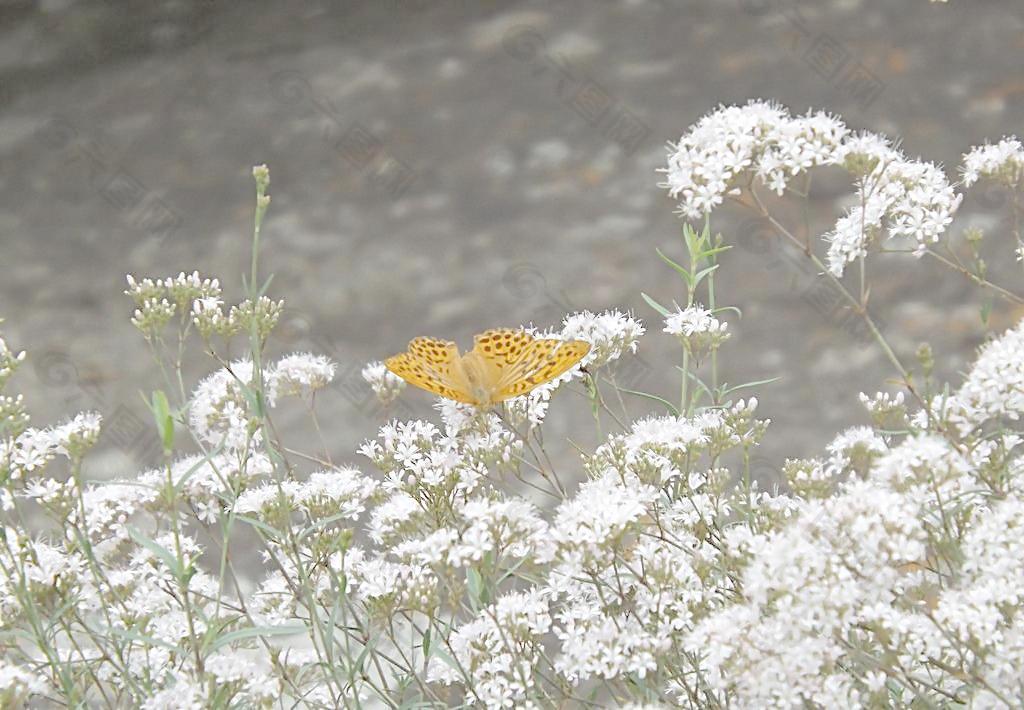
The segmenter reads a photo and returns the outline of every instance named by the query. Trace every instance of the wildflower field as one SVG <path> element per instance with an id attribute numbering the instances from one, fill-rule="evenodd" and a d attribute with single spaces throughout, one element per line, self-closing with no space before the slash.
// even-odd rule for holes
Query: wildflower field
<path id="1" fill-rule="evenodd" d="M 528 329 L 523 340 L 584 343 L 566 371 L 485 407 L 440 396 L 428 420 L 392 420 L 342 463 L 322 449 L 298 450 L 279 434 L 274 420 L 291 409 L 326 441 L 332 430 L 316 417 L 316 397 L 335 377 L 335 362 L 316 352 L 266 358 L 284 302 L 259 265 L 260 246 L 282 236 L 261 230 L 270 202 L 268 168 L 255 167 L 256 203 L 251 269 L 227 289 L 213 276 L 128 276 L 126 294 L 136 308 L 132 319 L 165 377 L 143 387 L 162 450 L 160 465 L 131 477 L 90 481 L 81 467 L 104 425 L 97 413 L 81 412 L 54 426 L 31 426 L 16 384 L 26 354 L 0 340 L 0 506 L 0 703 L 4 707 L 287 708 L 535 707 L 844 708 L 1008 707 L 1024 705 L 1024 476 L 1019 419 L 1024 407 L 1024 324 L 994 334 L 954 383 L 936 381 L 929 347 L 901 360 L 871 313 L 872 263 L 879 252 L 903 252 L 907 270 L 930 258 L 1001 303 L 1024 304 L 1020 284 L 989 282 L 982 245 L 1008 261 L 1024 257 L 1021 233 L 958 228 L 955 216 L 963 195 L 983 181 L 1021 194 L 1024 147 L 1012 136 L 967 150 L 957 173 L 905 154 L 882 135 L 855 132 L 826 112 L 798 116 L 765 101 L 711 111 L 671 145 L 660 181 L 678 204 L 682 230 L 659 255 L 679 294 L 672 304 L 646 297 L 648 314 L 569 312 L 559 329 Z M 751 474 L 751 457 L 772 426 L 757 413 L 765 382 L 724 383 L 717 356 L 745 321 L 714 284 L 738 236 L 715 230 L 715 209 L 729 201 L 771 221 L 776 238 L 814 265 L 886 355 L 889 370 L 879 373 L 878 393 L 848 392 L 863 404 L 863 425 L 839 432 L 817 458 L 786 460 L 783 480 L 766 485 Z M 774 212 L 781 202 L 806 200 L 810 176 L 820 169 L 846 170 L 854 197 L 827 234 L 805 235 Z M 622 387 L 615 375 L 655 337 L 677 342 L 679 366 L 656 377 L 678 386 L 672 399 Z M 575 445 L 543 434 L 548 405 L 557 400 L 573 417 L 601 428 L 603 444 L 573 452 L 571 471 L 552 462 Z M 371 362 L 362 375 L 382 403 L 419 395 L 382 362 Z M 207 353 L 210 375 L 195 383 L 182 377 L 182 353 L 190 348 Z M 647 414 L 629 419 L 623 399 L 641 402 Z M 237 561 L 243 547 L 258 549 L 254 562 Z"/>

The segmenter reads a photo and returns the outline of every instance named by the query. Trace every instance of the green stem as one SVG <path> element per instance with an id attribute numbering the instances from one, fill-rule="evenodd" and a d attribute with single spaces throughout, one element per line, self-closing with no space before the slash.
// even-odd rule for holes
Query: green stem
<path id="1" fill-rule="evenodd" d="M 710 354 L 711 378 L 712 405 L 719 405 L 718 385 L 717 346 L 712 346 Z M 709 302 L 708 306 L 713 315 L 716 310 L 715 287 L 714 285 L 715 272 L 713 271 L 708 274 L 708 294 Z M 717 254 L 711 256 L 711 265 L 717 264 Z"/>
<path id="2" fill-rule="evenodd" d="M 899 359 L 877 327 L 872 317 L 855 296 L 835 277 L 824 263 L 812 252 L 808 252 L 798 238 L 794 235 L 771 214 L 751 185 L 749 191 L 759 211 L 776 229 L 783 236 L 803 251 L 807 258 L 823 273 L 833 286 L 863 320 L 888 359 L 899 373 L 905 384 L 913 392 L 910 373 Z"/>
<path id="3" fill-rule="evenodd" d="M 1006 289 L 995 284 L 980 276 L 963 266 L 954 262 L 929 248 L 925 253 L 933 257 L 945 265 L 967 277 L 979 286 L 991 290 L 1009 302 L 1016 304 L 1020 304 L 1024 303 L 1024 298 Z"/>

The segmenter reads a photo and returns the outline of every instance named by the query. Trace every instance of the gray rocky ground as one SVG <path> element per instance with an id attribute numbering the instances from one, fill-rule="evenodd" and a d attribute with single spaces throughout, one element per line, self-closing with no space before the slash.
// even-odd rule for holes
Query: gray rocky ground
<path id="1" fill-rule="evenodd" d="M 385 414 L 366 404 L 355 374 L 363 363 L 400 350 L 411 336 L 427 333 L 464 341 L 493 325 L 554 324 L 567 309 L 629 308 L 652 323 L 637 387 L 664 394 L 676 392 L 673 343 L 660 330 L 640 291 L 670 302 L 681 286 L 655 257 L 654 248 L 679 249 L 679 223 L 656 175 L 668 142 L 715 105 L 760 97 L 778 100 L 796 111 L 824 107 L 854 125 L 900 136 L 906 151 L 955 166 L 961 152 L 976 142 L 1018 131 L 1024 96 L 1024 5 L 1018 0 L 837 0 L 799 3 L 782 0 L 471 2 L 467 0 L 381 0 L 377 2 L 1 1 L 0 8 L 0 309 L 8 342 L 31 352 L 19 381 L 39 425 L 78 409 L 99 409 L 112 425 L 92 469 L 97 477 L 126 474 L 146 455 L 148 420 L 137 393 L 151 386 L 155 369 L 131 324 L 123 274 L 164 275 L 195 269 L 219 277 L 236 297 L 248 262 L 253 190 L 249 167 L 265 161 L 271 168 L 273 203 L 265 232 L 265 270 L 276 274 L 272 291 L 289 305 L 275 349 L 325 351 L 341 363 L 341 380 L 320 402 L 331 448 L 343 460 L 388 415 L 430 414 L 427 396 L 409 393 L 402 408 Z M 855 393 L 879 389 L 891 374 L 878 349 L 857 338 L 839 314 L 809 295 L 812 280 L 745 215 L 723 210 L 712 225 L 737 245 L 721 269 L 720 295 L 745 313 L 724 356 L 723 373 L 732 382 L 780 375 L 783 381 L 759 390 L 763 414 L 775 420 L 757 464 L 767 480 L 781 457 L 814 454 L 837 428 L 865 421 Z M 896 349 L 907 357 L 924 338 L 934 343 L 942 375 L 956 377 L 986 333 L 979 319 L 980 294 L 954 275 L 909 258 L 878 259 L 873 301 Z M 986 189 L 967 198 L 959 225 L 982 223 L 999 243 L 993 268 L 1009 284 L 1020 277 L 1010 255 L 1000 193 Z M 811 221 L 823 232 L 844 204 L 850 186 L 826 174 L 813 195 Z M 585 413 L 579 401 L 557 401 L 552 422 L 556 434 Z M 189 378 L 203 375 L 212 365 L 199 355 L 186 362 Z M 992 327 L 1004 327 L 1022 314 L 996 307 Z M 300 441 L 306 428 L 297 413 L 281 415 Z"/>

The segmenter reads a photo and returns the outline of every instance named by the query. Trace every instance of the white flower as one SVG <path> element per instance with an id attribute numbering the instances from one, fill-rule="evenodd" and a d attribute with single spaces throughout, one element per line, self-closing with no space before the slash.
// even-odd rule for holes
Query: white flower
<path id="1" fill-rule="evenodd" d="M 171 465 L 169 474 L 166 468 L 153 469 L 140 475 L 137 480 L 145 488 L 137 493 L 139 501 L 156 499 L 157 493 L 166 490 L 169 477 L 174 486 L 177 496 L 199 509 L 208 512 L 212 509 L 223 510 L 223 500 L 230 497 L 237 491 L 247 488 L 255 481 L 270 475 L 274 468 L 265 452 L 257 451 L 241 456 L 235 453 L 222 452 L 206 456 L 194 455 L 175 460 Z"/>
<path id="2" fill-rule="evenodd" d="M 830 271 L 837 276 L 842 276 L 846 265 L 866 255 L 870 242 L 885 230 L 890 239 L 911 238 L 917 243 L 916 255 L 921 256 L 930 244 L 937 242 L 950 223 L 962 200 L 939 167 L 931 163 L 909 159 L 894 150 L 892 155 L 880 158 L 868 174 L 859 181 L 857 188 L 857 204 L 838 220 L 833 231 L 823 237 L 829 242 L 828 263 Z"/>
<path id="3" fill-rule="evenodd" d="M 692 220 L 704 217 L 741 186 L 741 177 L 751 173 L 765 186 L 781 196 L 794 177 L 818 166 L 841 165 L 858 177 L 857 203 L 824 238 L 829 243 L 828 266 L 833 275 L 841 276 L 847 264 L 865 255 L 872 240 L 884 230 L 890 238 L 909 237 L 916 241 L 918 256 L 944 232 L 961 200 L 940 169 L 933 164 L 911 160 L 892 148 L 883 137 L 866 133 L 852 134 L 840 120 L 821 112 L 795 118 L 778 105 L 753 100 L 745 106 L 723 106 L 699 120 L 671 149 L 664 186 L 672 197 L 679 199 L 679 213 Z"/>
<path id="4" fill-rule="evenodd" d="M 963 155 L 962 165 L 963 185 L 970 187 L 983 178 L 993 179 L 1009 186 L 1017 186 L 1024 175 L 1024 147 L 1015 136 L 1005 137 L 997 143 L 973 147 L 970 151 Z"/>
<path id="5" fill-rule="evenodd" d="M 201 685 L 190 682 L 186 677 L 179 675 L 175 682 L 171 686 L 156 692 L 145 700 L 141 706 L 141 710 L 202 710 L 206 705 L 206 697 Z"/>
<path id="6" fill-rule="evenodd" d="M 727 331 L 728 324 L 716 319 L 710 310 L 704 309 L 701 305 L 697 304 L 670 314 L 665 318 L 665 325 L 664 332 L 674 335 L 680 338 L 688 352 L 697 359 L 701 359 L 704 355 L 720 346 L 730 335 Z"/>
<path id="7" fill-rule="evenodd" d="M 97 412 L 85 412 L 77 415 L 72 419 L 58 426 L 47 429 L 27 428 L 14 439 L 0 440 L 0 463 L 7 461 L 12 469 L 12 476 L 16 479 L 24 478 L 26 474 L 42 469 L 58 454 L 74 459 L 79 458 L 95 444 L 99 437 L 102 418 Z"/>
<path id="8" fill-rule="evenodd" d="M 870 415 L 873 427 L 880 432 L 889 431 L 900 431 L 905 430 L 909 427 L 908 412 L 903 391 L 893 396 L 888 393 L 879 392 L 872 398 L 863 393 L 858 394 L 860 401 Z"/>
<path id="9" fill-rule="evenodd" d="M 670 636 L 654 634 L 643 628 L 636 617 L 623 615 L 611 616 L 603 612 L 599 605 L 594 603 L 577 602 L 560 610 L 556 616 L 558 623 L 555 632 L 561 642 L 561 652 L 555 666 L 572 682 L 595 677 L 610 679 L 631 674 L 642 679 L 658 667 L 658 658 L 672 646 Z"/>
<path id="10" fill-rule="evenodd" d="M 4 660 L 0 658 L 0 699 L 5 707 L 21 707 L 23 702 L 31 695 L 43 693 L 47 688 L 47 684 L 44 678 L 27 669 Z"/>
<path id="11" fill-rule="evenodd" d="M 1024 321 L 1015 327 L 984 346 L 960 390 L 956 393 L 955 401 L 964 411 L 961 429 L 966 430 L 994 417 L 1003 417 L 1016 422 L 1024 412 L 1024 340 Z"/>
<path id="12" fill-rule="evenodd" d="M 646 514 L 646 504 L 658 497 L 655 487 L 640 484 L 625 486 L 613 475 L 607 475 L 583 484 L 576 496 L 560 505 L 549 534 L 557 547 L 557 555 L 586 559 L 586 564 L 597 567 L 607 564 L 614 555 L 615 543 L 624 535 Z"/>
<path id="13" fill-rule="evenodd" d="M 470 674 L 474 696 L 486 707 L 511 707 L 520 705 L 533 688 L 536 681 L 532 670 L 538 662 L 542 648 L 540 639 L 550 628 L 552 622 L 546 598 L 535 590 L 528 592 L 507 594 L 473 620 L 461 626 L 452 634 L 449 642 L 451 650 L 460 665 L 455 668 L 437 658 L 431 659 L 426 677 L 429 681 L 449 684 L 464 681 L 457 668 L 466 669 Z"/>
<path id="14" fill-rule="evenodd" d="M 267 396 L 271 406 L 275 406 L 278 399 L 285 396 L 309 397 L 318 390 L 328 386 L 335 376 L 336 365 L 328 358 L 307 353 L 294 353 L 278 360 L 265 374 L 267 385 Z"/>
<path id="15" fill-rule="evenodd" d="M 238 360 L 231 363 L 229 367 L 216 371 L 201 381 L 193 392 L 190 408 L 190 422 L 195 433 L 207 444 L 214 447 L 222 445 L 227 449 L 240 450 L 260 440 L 259 420 L 249 414 L 249 403 L 245 391 L 253 387 L 254 368 L 250 360 Z"/>
<path id="16" fill-rule="evenodd" d="M 457 522 L 422 539 L 417 539 L 395 546 L 391 551 L 398 557 L 411 556 L 423 564 L 445 563 L 455 567 L 464 567 L 480 561 L 488 554 L 520 559 L 532 556 L 539 551 L 546 553 L 548 546 L 547 525 L 540 517 L 534 506 L 525 501 L 474 499 L 459 508 Z"/>
<path id="17" fill-rule="evenodd" d="M 854 427 L 844 431 L 834 438 L 827 448 L 830 454 L 829 467 L 831 475 L 837 475 L 851 467 L 863 472 L 867 470 L 874 458 L 886 452 L 887 448 L 883 439 L 870 427 Z"/>
<path id="18" fill-rule="evenodd" d="M 778 105 L 760 101 L 752 101 L 744 106 L 724 106 L 703 117 L 672 148 L 665 171 L 667 178 L 662 186 L 668 188 L 670 196 L 679 199 L 679 212 L 687 218 L 699 219 L 721 204 L 745 173 L 752 172 L 766 187 L 779 194 L 783 193 L 792 177 L 812 167 L 837 163 L 842 157 L 842 142 L 849 131 L 840 120 L 821 112 L 795 118 Z"/>
<path id="19" fill-rule="evenodd" d="M 286 511 L 303 510 L 313 519 L 322 518 L 356 520 L 365 509 L 367 502 L 378 490 L 379 484 L 364 477 L 355 469 L 334 469 L 336 470 L 314 472 L 306 482 L 289 481 L 270 483 L 246 491 L 235 500 L 235 512 L 263 514 L 270 508 L 284 505 Z"/>
<path id="20" fill-rule="evenodd" d="M 636 353 L 639 338 L 644 334 L 644 327 L 640 321 L 618 311 L 609 311 L 599 314 L 584 311 L 565 317 L 559 337 L 568 340 L 577 339 L 591 343 L 591 350 L 581 363 L 585 366 L 598 368 L 618 359 L 626 353 Z"/>
<path id="21" fill-rule="evenodd" d="M 16 353 L 11 351 L 2 337 L 0 337 L 0 387 L 4 384 L 17 367 L 26 359 L 26 353 L 23 351 Z"/>
<path id="22" fill-rule="evenodd" d="M 366 365 L 361 372 L 363 379 L 368 383 L 380 402 L 385 405 L 390 403 L 399 396 L 406 386 L 405 380 L 392 373 L 381 361 L 374 361 Z"/>

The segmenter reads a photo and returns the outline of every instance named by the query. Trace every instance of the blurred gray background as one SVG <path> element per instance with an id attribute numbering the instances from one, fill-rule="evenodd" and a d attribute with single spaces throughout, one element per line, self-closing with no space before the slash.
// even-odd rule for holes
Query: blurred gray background
<path id="1" fill-rule="evenodd" d="M 960 154 L 973 144 L 1019 130 L 1024 100 L 1024 4 L 1017 0 L 829 0 L 596 1 L 387 0 L 352 2 L 0 0 L 0 312 L 7 341 L 30 355 L 14 386 L 26 393 L 36 426 L 81 409 L 99 409 L 109 425 L 91 471 L 98 476 L 124 475 L 155 457 L 155 440 L 137 392 L 152 389 L 157 372 L 130 320 L 132 305 L 123 294 L 125 273 L 159 276 L 196 269 L 221 278 L 228 302 L 241 298 L 241 275 L 248 267 L 253 201 L 252 164 L 269 164 L 273 201 L 264 233 L 263 272 L 276 274 L 271 293 L 288 305 L 272 351 L 310 350 L 330 355 L 340 364 L 338 383 L 318 399 L 329 444 L 336 459 L 359 462 L 353 448 L 389 417 L 432 416 L 427 395 L 410 390 L 387 412 L 373 404 L 357 373 L 365 362 L 398 352 L 413 335 L 428 334 L 469 342 L 473 333 L 495 325 L 553 325 L 572 309 L 630 309 L 650 324 L 639 364 L 627 372 L 632 387 L 675 397 L 677 347 L 639 295 L 642 289 L 665 303 L 681 295 L 681 284 L 655 256 L 656 246 L 680 256 L 679 221 L 658 182 L 667 144 L 713 107 L 757 97 L 777 100 L 796 112 L 821 108 L 841 115 L 850 125 L 899 136 L 907 153 L 944 162 L 954 178 Z M 756 391 L 773 424 L 754 466 L 769 481 L 782 457 L 815 454 L 838 428 L 866 422 L 855 393 L 880 389 L 892 374 L 881 355 L 815 288 L 814 274 L 747 214 L 729 208 L 715 214 L 712 226 L 738 247 L 722 259 L 719 298 L 744 312 L 723 355 L 722 375 L 732 383 L 781 375 L 782 381 Z M 909 360 L 920 340 L 933 342 L 942 376 L 956 378 L 988 331 L 1004 328 L 1022 315 L 997 304 L 987 332 L 978 315 L 983 296 L 958 277 L 931 263 L 902 258 L 873 259 L 873 304 L 895 348 Z M 1020 281 L 1006 229 L 1006 196 L 987 187 L 969 194 L 953 233 L 970 224 L 989 228 L 993 268 L 1005 284 Z M 848 180 L 826 172 L 816 182 L 810 217 L 817 234 L 827 230 L 850 196 Z M 551 424 L 557 435 L 574 419 L 590 428 L 585 402 L 565 396 L 554 404 Z M 276 415 L 301 443 L 309 428 L 297 406 Z M 196 346 L 185 367 L 192 383 L 214 367 Z M 632 416 L 651 410 L 649 402 L 633 399 Z"/>

